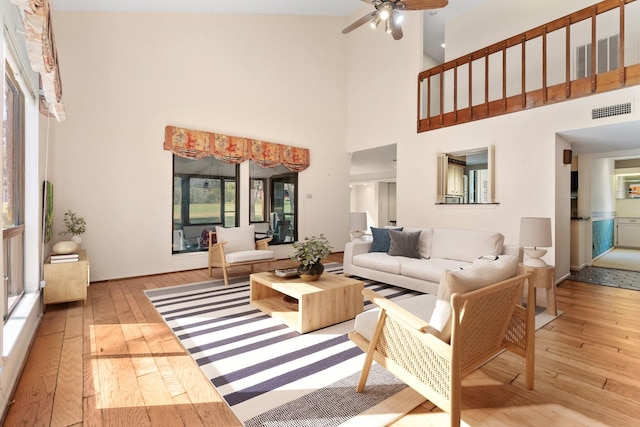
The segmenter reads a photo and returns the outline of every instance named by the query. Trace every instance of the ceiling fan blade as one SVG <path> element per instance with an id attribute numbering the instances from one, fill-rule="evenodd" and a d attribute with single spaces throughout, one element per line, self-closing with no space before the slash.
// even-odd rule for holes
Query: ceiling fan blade
<path id="1" fill-rule="evenodd" d="M 389 19 L 390 19 L 391 33 L 394 40 L 399 40 L 403 37 L 403 33 L 398 19 L 400 15 L 399 16 L 399 12 L 395 11 L 394 11 L 392 15 Z"/>
<path id="2" fill-rule="evenodd" d="M 346 34 L 355 29 L 373 20 L 377 16 L 378 12 L 377 10 L 376 10 L 364 16 L 342 30 L 342 34 Z"/>
<path id="3" fill-rule="evenodd" d="M 448 5 L 448 0 L 400 0 L 405 6 L 405 10 L 422 10 L 443 8 Z"/>

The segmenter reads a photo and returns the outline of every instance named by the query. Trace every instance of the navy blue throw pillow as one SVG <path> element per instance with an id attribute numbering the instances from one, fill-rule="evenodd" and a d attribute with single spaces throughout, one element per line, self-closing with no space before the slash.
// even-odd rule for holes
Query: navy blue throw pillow
<path id="1" fill-rule="evenodd" d="M 390 242 L 389 229 L 385 228 L 380 228 L 370 227 L 371 231 L 372 231 L 373 241 L 371 248 L 369 252 L 382 252 L 387 253 L 389 250 Z M 393 228 L 393 230 L 400 231 L 404 229 L 401 227 L 399 228 Z"/>

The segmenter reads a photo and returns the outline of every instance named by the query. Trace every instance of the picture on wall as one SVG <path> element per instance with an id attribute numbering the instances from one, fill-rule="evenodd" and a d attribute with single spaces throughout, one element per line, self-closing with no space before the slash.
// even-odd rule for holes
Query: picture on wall
<path id="1" fill-rule="evenodd" d="M 43 188 L 43 239 L 44 243 L 48 243 L 51 239 L 53 235 L 53 185 L 50 181 L 45 181 Z"/>

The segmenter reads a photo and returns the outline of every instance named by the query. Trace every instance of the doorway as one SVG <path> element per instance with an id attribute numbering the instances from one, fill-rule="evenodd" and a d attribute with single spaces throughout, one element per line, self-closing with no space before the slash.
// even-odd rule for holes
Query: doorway
<path id="1" fill-rule="evenodd" d="M 393 226 L 397 222 L 396 199 L 396 144 L 389 145 L 355 152 L 351 153 L 350 176 L 350 212 L 367 212 L 367 230 L 370 226 L 376 227 Z"/>
<path id="2" fill-rule="evenodd" d="M 640 198 L 620 196 L 616 182 L 619 175 L 640 171 L 640 140 L 636 139 L 640 131 L 640 121 L 628 122 L 582 129 L 560 133 L 561 137 L 570 143 L 573 155 L 571 185 L 571 212 L 566 212 L 572 219 L 571 248 L 571 269 L 574 275 L 585 267 L 612 268 L 622 251 L 614 252 L 617 247 L 631 247 L 631 256 L 640 254 L 640 239 L 636 242 L 619 241 L 619 223 L 627 219 L 640 221 Z M 581 259 L 578 269 L 574 261 L 579 255 Z M 640 271 L 640 264 L 636 263 L 635 271 Z M 624 261 L 618 261 L 618 266 L 624 265 Z M 610 262 L 604 258 L 611 258 Z"/>

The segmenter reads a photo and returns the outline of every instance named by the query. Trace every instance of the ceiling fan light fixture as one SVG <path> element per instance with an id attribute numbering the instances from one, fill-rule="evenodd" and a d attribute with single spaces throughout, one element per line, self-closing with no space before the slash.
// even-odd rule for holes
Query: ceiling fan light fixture
<path id="1" fill-rule="evenodd" d="M 392 4 L 387 2 L 387 3 L 382 4 L 378 9 L 380 13 L 379 14 L 380 19 L 386 21 L 390 16 L 394 8 Z"/>
<path id="2" fill-rule="evenodd" d="M 378 16 L 376 16 L 374 20 L 370 22 L 370 24 L 371 28 L 376 29 L 379 24 L 381 20 L 382 19 Z"/>
<path id="3" fill-rule="evenodd" d="M 392 29 L 391 28 L 391 22 L 390 20 L 386 20 L 385 23 L 385 32 L 387 33 L 391 33 Z"/>

